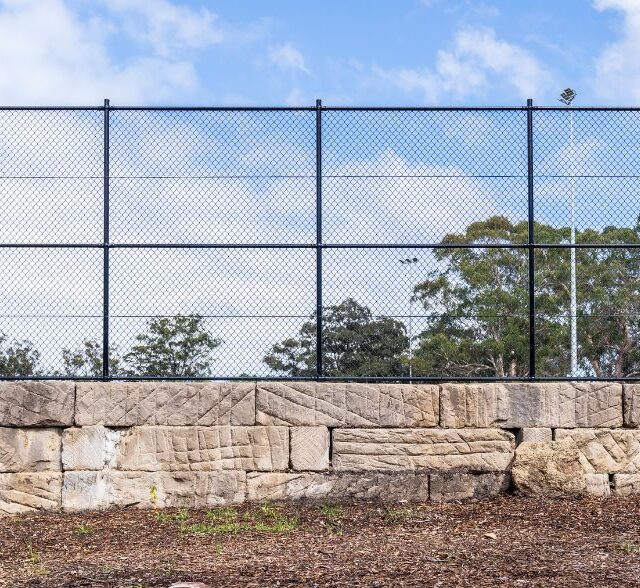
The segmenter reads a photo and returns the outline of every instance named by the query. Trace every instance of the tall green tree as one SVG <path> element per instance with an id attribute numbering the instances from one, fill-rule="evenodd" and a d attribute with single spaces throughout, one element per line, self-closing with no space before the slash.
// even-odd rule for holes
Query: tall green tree
<path id="1" fill-rule="evenodd" d="M 369 309 L 350 298 L 337 305 L 327 307 L 323 312 L 323 373 L 328 376 L 402 376 L 407 370 L 403 362 L 404 356 L 408 348 L 408 340 L 404 323 L 388 318 L 375 318 Z M 265 363 L 274 370 L 291 376 L 304 377 L 313 377 L 316 372 L 316 322 L 314 313 L 309 321 L 303 324 L 297 337 L 289 338 L 273 346 L 270 352 L 264 359 Z"/>
<path id="2" fill-rule="evenodd" d="M 63 365 L 62 375 L 69 377 L 97 377 L 102 375 L 103 365 L 103 360 L 102 345 L 94 340 L 85 340 L 81 346 L 75 349 L 63 349 L 62 353 Z M 120 367 L 120 359 L 114 349 L 109 349 L 109 365 L 111 373 L 118 374 Z"/>
<path id="3" fill-rule="evenodd" d="M 148 321 L 144 332 L 136 337 L 137 344 L 123 357 L 127 365 L 126 371 L 127 375 L 146 377 L 154 376 L 165 377 L 203 377 L 211 374 L 211 366 L 214 360 L 211 352 L 222 344 L 222 340 L 214 337 L 208 332 L 203 323 L 203 317 L 195 315 L 188 316 L 179 315 L 169 318 L 155 318 Z"/>
<path id="4" fill-rule="evenodd" d="M 473 249 L 436 249 L 435 256 L 441 265 L 415 287 L 414 295 L 431 317 L 426 328 L 418 337 L 419 345 L 415 355 L 414 372 L 418 375 L 491 376 L 525 376 L 529 374 L 528 269 L 528 250 L 495 248 Z M 579 365 L 585 375 L 620 377 L 634 375 L 639 368 L 640 298 L 639 286 L 640 254 L 635 249 L 577 249 Z M 539 375 L 567 375 L 569 368 L 570 251 L 565 248 L 536 249 L 536 358 Z M 464 244 L 521 244 L 527 241 L 527 222 L 513 223 L 503 217 L 496 216 L 468 226 L 464 233 L 446 235 L 442 242 Z M 607 227 L 600 231 L 590 229 L 577 233 L 578 243 L 640 243 L 640 225 L 632 229 Z M 571 229 L 535 224 L 536 240 L 541 243 L 568 243 Z"/>
<path id="5" fill-rule="evenodd" d="M 40 358 L 40 354 L 29 341 L 9 341 L 7 337 L 4 333 L 0 333 L 0 376 L 10 377 L 23 376 L 32 376 L 37 375 L 37 368 Z"/>

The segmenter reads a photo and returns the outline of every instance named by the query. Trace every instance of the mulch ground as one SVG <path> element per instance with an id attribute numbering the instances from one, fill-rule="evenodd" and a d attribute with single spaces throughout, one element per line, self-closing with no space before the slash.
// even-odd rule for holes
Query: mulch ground
<path id="1" fill-rule="evenodd" d="M 0 586 L 37 587 L 167 587 L 178 581 L 201 581 L 212 587 L 248 586 L 555 586 L 640 586 L 640 498 L 542 500 L 507 496 L 487 502 L 386 506 L 367 504 L 284 506 L 267 505 L 205 511 L 152 511 L 126 510 L 77 515 L 62 514 L 22 516 L 0 519 Z"/>

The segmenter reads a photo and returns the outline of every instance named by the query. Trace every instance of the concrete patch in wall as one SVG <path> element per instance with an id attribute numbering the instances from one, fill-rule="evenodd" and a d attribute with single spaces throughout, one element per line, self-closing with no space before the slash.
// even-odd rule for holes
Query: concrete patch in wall
<path id="1" fill-rule="evenodd" d="M 62 436 L 62 462 L 64 470 L 100 470 L 114 466 L 118 447 L 125 430 L 108 428 L 100 425 L 94 426 L 66 428 Z"/>

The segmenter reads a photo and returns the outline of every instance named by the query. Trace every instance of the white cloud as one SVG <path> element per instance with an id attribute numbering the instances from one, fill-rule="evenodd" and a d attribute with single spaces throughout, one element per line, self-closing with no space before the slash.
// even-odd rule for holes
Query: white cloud
<path id="1" fill-rule="evenodd" d="M 216 15 L 203 7 L 198 10 L 177 5 L 165 0 L 108 0 L 103 3 L 113 13 L 125 19 L 123 24 L 136 39 L 145 39 L 159 55 L 167 56 L 173 51 L 189 48 L 201 49 L 224 41 L 225 35 Z"/>
<path id="2" fill-rule="evenodd" d="M 268 52 L 269 60 L 283 70 L 301 71 L 305 73 L 310 73 L 305 64 L 304 56 L 298 48 L 289 43 L 285 43 L 285 44 L 269 47 Z"/>
<path id="3" fill-rule="evenodd" d="M 615 10 L 623 12 L 623 22 L 620 38 L 606 47 L 596 60 L 595 91 L 600 98 L 618 103 L 622 100 L 626 102 L 637 102 L 640 98 L 640 62 L 637 57 L 640 50 L 640 2 L 636 0 L 596 0 L 593 5 L 598 11 Z"/>
<path id="4" fill-rule="evenodd" d="M 406 91 L 418 91 L 422 93 L 426 103 L 437 103 L 446 98 L 464 99 L 482 92 L 494 81 L 502 81 L 515 89 L 522 99 L 539 94 L 549 77 L 549 73 L 530 52 L 519 46 L 497 38 L 494 30 L 489 28 L 460 30 L 455 36 L 452 49 L 438 51 L 435 68 L 414 69 L 376 70 L 379 75 Z"/>
<path id="5" fill-rule="evenodd" d="M 195 68 L 187 59 L 167 57 L 168 49 L 177 44 L 193 48 L 199 48 L 222 39 L 215 26 L 215 18 L 208 11 L 198 12 L 175 6 L 165 0 L 147 0 L 138 4 L 135 11 L 144 18 L 140 22 L 140 35 L 152 44 L 151 51 L 137 53 L 123 60 L 116 59 L 109 51 L 109 36 L 128 27 L 133 21 L 129 18 L 126 0 L 114 0 L 116 8 L 105 17 L 88 17 L 81 14 L 73 2 L 62 0 L 0 0 L 0 99 L 3 104 L 99 104 L 106 95 L 116 103 L 149 103 L 151 97 L 152 101 L 175 100 L 177 95 L 193 96 L 199 86 Z"/>

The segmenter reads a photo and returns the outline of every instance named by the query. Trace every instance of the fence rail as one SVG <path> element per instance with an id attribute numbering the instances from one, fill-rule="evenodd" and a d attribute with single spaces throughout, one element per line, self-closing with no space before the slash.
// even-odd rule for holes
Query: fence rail
<path id="1" fill-rule="evenodd" d="M 640 110 L 635 108 L 540 107 L 532 104 L 515 107 L 333 107 L 317 102 L 315 107 L 121 107 L 105 102 L 102 107 L 0 107 L 0 378 L 155 379 L 242 379 L 253 378 L 385 381 L 599 379 L 640 380 Z"/>

